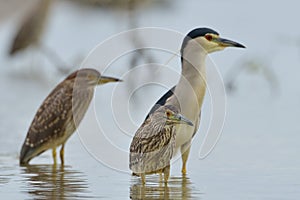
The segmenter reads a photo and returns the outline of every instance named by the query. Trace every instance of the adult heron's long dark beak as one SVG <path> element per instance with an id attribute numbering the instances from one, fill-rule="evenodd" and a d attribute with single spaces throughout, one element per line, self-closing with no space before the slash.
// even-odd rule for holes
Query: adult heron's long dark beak
<path id="1" fill-rule="evenodd" d="M 178 115 L 174 115 L 173 119 L 177 121 L 178 123 L 185 124 L 192 126 L 193 126 L 193 123 L 188 119 L 184 116 L 180 114 L 176 114 Z"/>
<path id="2" fill-rule="evenodd" d="M 123 81 L 117 78 L 111 77 L 101 76 L 98 82 L 99 86 L 101 84 L 105 84 L 111 82 L 121 82 Z"/>
<path id="3" fill-rule="evenodd" d="M 217 42 L 220 46 L 227 47 L 235 47 L 242 48 L 246 48 L 245 46 L 239 43 L 235 42 L 234 41 L 222 38 L 215 38 L 215 42 Z"/>

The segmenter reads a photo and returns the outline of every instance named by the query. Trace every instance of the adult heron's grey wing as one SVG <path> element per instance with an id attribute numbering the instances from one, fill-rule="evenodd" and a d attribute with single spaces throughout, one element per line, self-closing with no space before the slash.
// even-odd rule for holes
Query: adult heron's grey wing
<path id="1" fill-rule="evenodd" d="M 147 116 L 146 116 L 145 120 L 149 118 L 149 116 L 153 113 L 161 106 L 165 105 L 166 102 L 168 98 L 172 96 L 174 93 L 175 87 L 177 86 L 175 86 L 173 87 L 159 99 L 151 109 Z"/>

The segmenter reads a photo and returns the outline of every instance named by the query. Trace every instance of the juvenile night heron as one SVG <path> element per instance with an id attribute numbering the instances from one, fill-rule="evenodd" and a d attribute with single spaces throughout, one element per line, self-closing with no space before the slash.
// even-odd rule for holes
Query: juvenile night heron
<path id="1" fill-rule="evenodd" d="M 217 32 L 208 28 L 198 28 L 189 32 L 184 39 L 181 48 L 181 60 L 182 70 L 181 77 L 177 85 L 170 90 L 156 102 L 156 104 L 163 105 L 173 105 L 180 109 L 182 114 L 192 121 L 195 126 L 189 126 L 177 125 L 176 151 L 180 149 L 182 161 L 182 173 L 186 174 L 186 165 L 190 149 L 192 139 L 199 127 L 202 103 L 205 95 L 206 87 L 206 72 L 205 61 L 208 54 L 213 52 L 222 50 L 228 47 L 232 47 L 245 48 L 245 46 L 233 41 L 221 38 Z M 150 112 L 146 119 L 158 108 L 155 105 L 150 111 Z"/>
<path id="2" fill-rule="evenodd" d="M 47 150 L 52 149 L 54 164 L 56 164 L 56 148 L 61 145 L 60 155 L 61 163 L 64 164 L 64 146 L 69 137 L 72 135 L 81 121 L 85 114 L 93 97 L 95 86 L 111 82 L 117 82 L 121 80 L 115 78 L 102 76 L 97 70 L 91 69 L 81 69 L 72 73 L 63 81 L 56 86 L 56 87 L 48 96 L 44 101 L 38 110 L 32 122 L 21 150 L 20 157 L 20 165 L 24 165 L 28 164 L 30 160 Z"/>
<path id="3" fill-rule="evenodd" d="M 192 122 L 179 113 L 179 111 L 177 107 L 170 105 L 165 106 L 161 106 L 154 112 L 150 114 L 149 118 L 145 121 L 137 131 L 132 141 L 130 148 L 130 162 L 129 166 L 135 175 L 141 176 L 143 185 L 145 182 L 145 174 L 164 173 L 164 178 L 165 184 L 168 180 L 170 168 L 170 161 L 173 155 L 175 145 L 176 131 L 175 124 L 181 124 L 193 126 Z"/>

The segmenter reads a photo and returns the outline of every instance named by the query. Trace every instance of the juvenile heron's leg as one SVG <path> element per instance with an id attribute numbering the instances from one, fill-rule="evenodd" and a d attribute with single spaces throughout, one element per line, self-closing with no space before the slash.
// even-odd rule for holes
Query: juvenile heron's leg
<path id="1" fill-rule="evenodd" d="M 64 163 L 64 144 L 62 144 L 60 151 L 60 156 L 62 166 Z"/>
<path id="2" fill-rule="evenodd" d="M 186 165 L 190 151 L 191 141 L 188 141 L 188 142 L 181 146 L 181 153 L 182 157 L 181 155 L 182 161 L 182 174 L 186 174 L 187 172 Z"/>
<path id="3" fill-rule="evenodd" d="M 164 172 L 159 172 L 159 179 L 161 183 L 162 181 L 162 173 Z"/>
<path id="4" fill-rule="evenodd" d="M 54 164 L 55 166 L 57 162 L 56 161 L 56 148 L 54 148 L 52 149 L 52 153 Z"/>
<path id="5" fill-rule="evenodd" d="M 169 178 L 170 170 L 170 165 L 166 166 L 163 170 L 164 176 L 164 181 L 166 185 L 167 183 Z"/>
<path id="6" fill-rule="evenodd" d="M 141 173 L 142 185 L 145 185 L 145 173 Z"/>

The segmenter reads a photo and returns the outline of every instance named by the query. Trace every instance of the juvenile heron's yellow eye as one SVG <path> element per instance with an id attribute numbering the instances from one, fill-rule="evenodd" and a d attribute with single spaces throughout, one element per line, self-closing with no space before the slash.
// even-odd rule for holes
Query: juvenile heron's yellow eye
<path id="1" fill-rule="evenodd" d="M 95 79 L 94 78 L 93 75 L 88 75 L 88 79 L 91 80 Z"/>
<path id="2" fill-rule="evenodd" d="M 166 111 L 166 114 L 168 118 L 171 116 L 171 112 L 170 111 Z"/>

